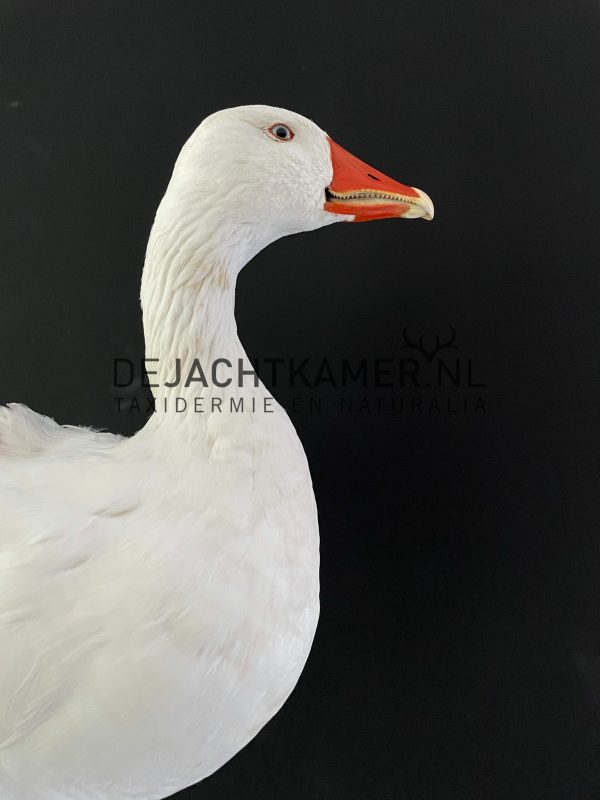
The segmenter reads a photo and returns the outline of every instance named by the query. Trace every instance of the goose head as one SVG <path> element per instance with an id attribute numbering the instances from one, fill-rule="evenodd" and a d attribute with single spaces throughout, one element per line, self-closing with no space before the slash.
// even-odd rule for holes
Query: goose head
<path id="1" fill-rule="evenodd" d="M 335 142 L 311 120 L 285 109 L 263 105 L 249 105 L 221 110 L 206 118 L 185 144 L 176 163 L 167 197 L 174 198 L 177 212 L 184 208 L 189 219 L 194 215 L 209 229 L 228 230 L 231 247 L 236 240 L 252 241 L 254 253 L 281 236 L 314 229 L 339 221 L 367 221 L 391 217 L 432 219 L 434 211 L 431 199 L 421 190 L 399 183 L 351 154 Z"/>
<path id="2" fill-rule="evenodd" d="M 262 105 L 228 108 L 208 116 L 186 142 L 176 162 L 168 188 L 160 204 L 148 243 L 141 288 L 146 350 L 153 358 L 160 356 L 160 369 L 167 370 L 178 358 L 237 352 L 239 348 L 234 314 L 236 278 L 240 270 L 261 250 L 284 235 L 313 230 L 339 221 L 367 221 L 390 217 L 432 219 L 434 211 L 430 198 L 420 190 L 395 181 L 344 150 L 311 120 L 285 109 Z"/>

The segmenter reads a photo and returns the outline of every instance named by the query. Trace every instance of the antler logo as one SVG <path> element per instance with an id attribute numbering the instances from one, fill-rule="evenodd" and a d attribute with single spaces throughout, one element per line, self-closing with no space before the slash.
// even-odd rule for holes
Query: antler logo
<path id="1" fill-rule="evenodd" d="M 437 334 L 435 336 L 435 343 L 433 347 L 429 348 L 425 347 L 425 334 L 421 335 L 417 343 L 409 337 L 409 326 L 406 326 L 403 331 L 403 338 L 405 343 L 401 349 L 414 349 L 421 353 L 425 358 L 427 362 L 432 362 L 433 358 L 441 351 L 445 349 L 458 349 L 454 343 L 456 337 L 456 333 L 454 328 L 450 325 L 450 335 L 446 341 L 442 342 Z"/>

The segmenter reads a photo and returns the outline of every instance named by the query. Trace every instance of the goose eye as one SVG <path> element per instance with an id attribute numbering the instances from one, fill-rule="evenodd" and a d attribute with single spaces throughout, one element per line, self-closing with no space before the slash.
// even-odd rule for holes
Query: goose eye
<path id="1" fill-rule="evenodd" d="M 281 123 L 276 123 L 268 129 L 269 134 L 275 138 L 282 141 L 291 141 L 294 137 L 294 132 L 287 126 Z"/>

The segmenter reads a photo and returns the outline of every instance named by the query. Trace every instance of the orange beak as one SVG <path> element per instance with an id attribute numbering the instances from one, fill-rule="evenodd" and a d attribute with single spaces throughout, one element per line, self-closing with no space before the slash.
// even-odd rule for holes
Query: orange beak
<path id="1" fill-rule="evenodd" d="M 407 186 L 394 180 L 362 161 L 328 138 L 330 146 L 333 170 L 333 177 L 330 185 L 326 190 L 325 210 L 334 213 L 355 216 L 353 221 L 360 222 L 393 217 L 433 219 L 434 207 L 432 201 L 426 193 L 416 188 Z"/>

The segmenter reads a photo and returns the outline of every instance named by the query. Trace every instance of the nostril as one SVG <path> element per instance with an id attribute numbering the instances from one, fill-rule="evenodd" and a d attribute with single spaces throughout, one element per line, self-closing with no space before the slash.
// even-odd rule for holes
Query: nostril
<path id="1" fill-rule="evenodd" d="M 374 180 L 379 181 L 380 179 L 376 176 L 370 173 L 366 173 L 368 174 L 366 175 Z"/>

